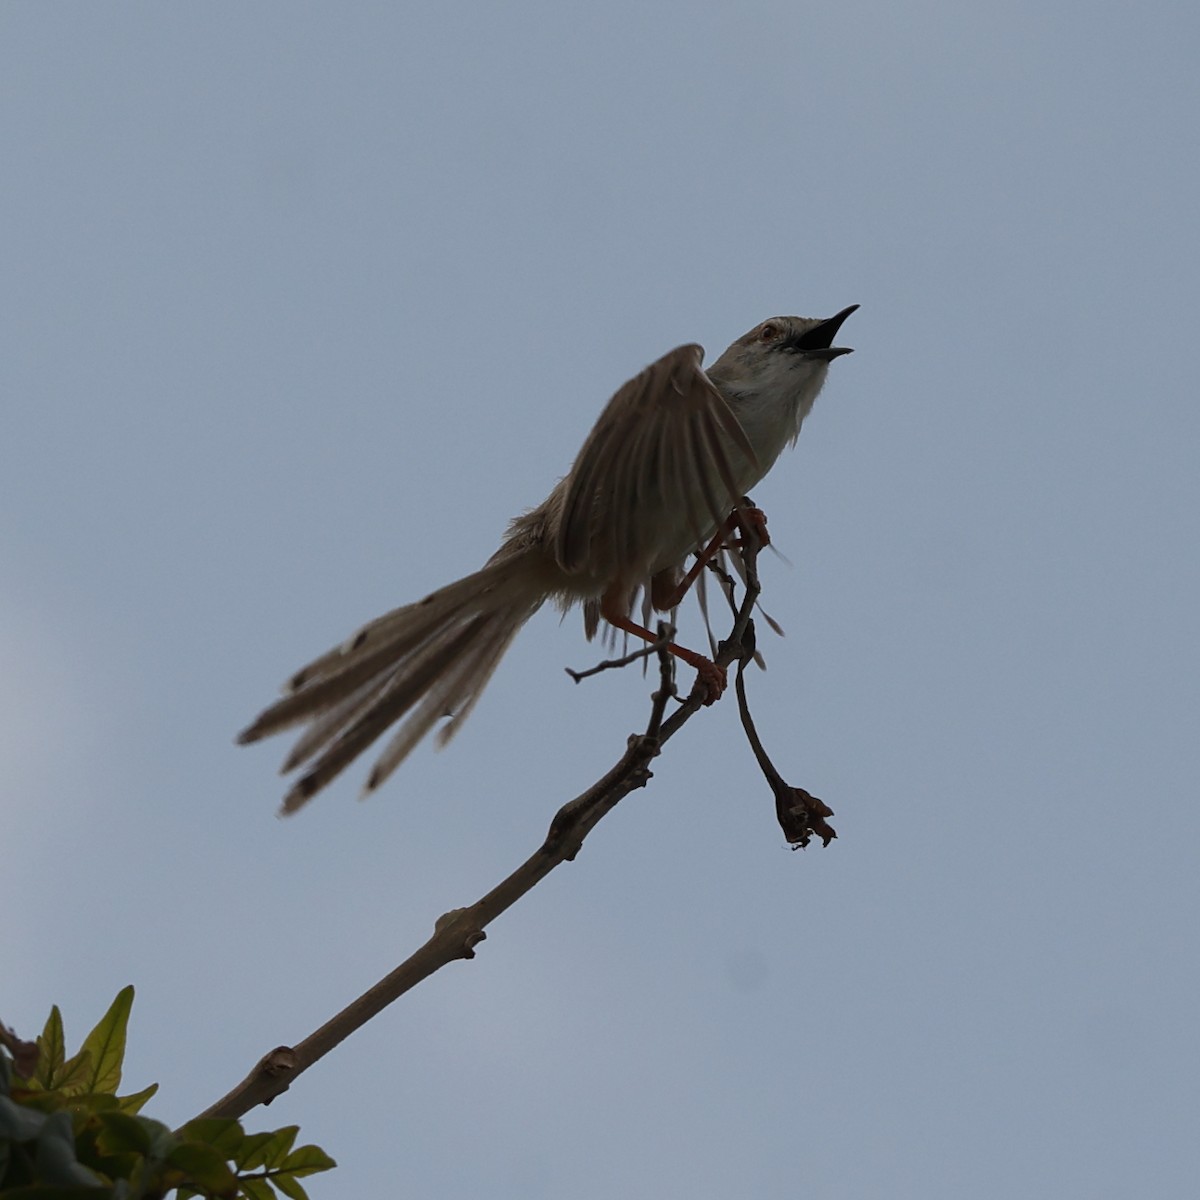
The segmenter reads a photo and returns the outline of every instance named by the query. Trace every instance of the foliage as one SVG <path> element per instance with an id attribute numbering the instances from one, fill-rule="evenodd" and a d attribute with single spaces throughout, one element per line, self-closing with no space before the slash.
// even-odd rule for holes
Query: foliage
<path id="1" fill-rule="evenodd" d="M 272 1132 L 248 1134 L 235 1119 L 196 1119 L 176 1131 L 139 1112 L 157 1090 L 156 1083 L 133 1094 L 118 1096 L 128 1023 L 134 993 L 131 985 L 122 990 L 76 1054 L 67 1058 L 60 1010 L 53 1008 L 36 1045 L 3 1039 L 13 1056 L 0 1049 L 0 1196 L 5 1200 L 154 1200 L 176 1190 L 180 1195 L 253 1200 L 272 1200 L 277 1193 L 292 1200 L 307 1200 L 300 1178 L 333 1167 L 335 1163 L 316 1146 L 292 1147 L 299 1127 L 291 1126 Z"/>

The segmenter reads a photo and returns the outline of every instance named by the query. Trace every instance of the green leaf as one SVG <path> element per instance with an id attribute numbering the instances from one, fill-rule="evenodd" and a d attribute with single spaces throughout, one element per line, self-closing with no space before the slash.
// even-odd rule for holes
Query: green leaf
<path id="1" fill-rule="evenodd" d="M 297 1179 L 289 1175 L 280 1175 L 272 1178 L 272 1182 L 278 1191 L 292 1200 L 308 1200 L 307 1192 Z"/>
<path id="2" fill-rule="evenodd" d="M 243 1170 L 265 1167 L 269 1169 L 279 1167 L 291 1151 L 292 1145 L 299 1130 L 299 1126 L 288 1126 L 266 1135 L 266 1140 L 248 1155 L 243 1151 L 236 1161 Z M 252 1140 L 248 1137 L 247 1144 Z"/>
<path id="3" fill-rule="evenodd" d="M 117 1112 L 120 1108 L 117 1097 L 108 1092 L 82 1092 L 69 1097 L 69 1107 L 75 1111 L 93 1114 L 105 1112 Z"/>
<path id="4" fill-rule="evenodd" d="M 179 1132 L 182 1138 L 207 1144 L 223 1154 L 226 1159 L 236 1160 L 239 1152 L 248 1139 L 239 1121 L 232 1118 L 197 1118 L 187 1123 Z"/>
<path id="5" fill-rule="evenodd" d="M 159 1124 L 119 1111 L 111 1111 L 100 1114 L 101 1132 L 97 1140 L 98 1148 L 105 1154 L 133 1153 L 145 1156 L 151 1153 L 155 1132 L 154 1125 Z"/>
<path id="6" fill-rule="evenodd" d="M 153 1083 L 142 1091 L 117 1098 L 121 1112 L 132 1114 L 138 1113 L 150 1098 L 156 1094 L 159 1084 Z"/>
<path id="7" fill-rule="evenodd" d="M 173 1148 L 165 1157 L 166 1164 L 185 1173 L 189 1184 L 220 1195 L 233 1194 L 238 1186 L 238 1181 L 221 1154 L 210 1146 L 197 1141 L 185 1141 Z"/>
<path id="8" fill-rule="evenodd" d="M 240 1170 L 246 1170 L 253 1169 L 263 1165 L 263 1159 L 260 1152 L 271 1143 L 274 1134 L 269 1131 L 246 1135 L 237 1151 L 230 1156 Z"/>
<path id="9" fill-rule="evenodd" d="M 61 1014 L 57 1006 L 53 1006 L 47 1020 L 42 1034 L 38 1037 L 39 1059 L 33 1081 L 46 1090 L 50 1090 L 59 1086 L 59 1076 L 65 1062 L 65 1038 Z"/>
<path id="10" fill-rule="evenodd" d="M 82 1050 L 65 1062 L 58 1077 L 55 1090 L 67 1097 L 90 1091 L 93 1072 L 91 1052 Z"/>
<path id="11" fill-rule="evenodd" d="M 88 1083 L 87 1091 L 115 1093 L 121 1078 L 121 1069 L 125 1050 L 127 1025 L 134 997 L 134 988 L 129 984 L 119 992 L 107 1011 L 84 1041 L 82 1050 L 92 1055 L 92 1073 Z"/>
<path id="12" fill-rule="evenodd" d="M 275 1195 L 270 1185 L 260 1177 L 244 1177 L 237 1180 L 241 1195 L 245 1196 L 249 1200 L 275 1200 Z"/>
<path id="13" fill-rule="evenodd" d="M 311 1174 L 335 1168 L 337 1163 L 316 1145 L 303 1145 L 289 1154 L 282 1164 L 281 1170 L 299 1176 Z"/>
<path id="14" fill-rule="evenodd" d="M 166 1126 L 156 1121 L 149 1121 L 155 1130 L 152 1141 L 150 1157 L 156 1161 L 162 1161 L 178 1143 L 186 1140 Z M 142 1120 L 149 1120 L 147 1117 Z"/>

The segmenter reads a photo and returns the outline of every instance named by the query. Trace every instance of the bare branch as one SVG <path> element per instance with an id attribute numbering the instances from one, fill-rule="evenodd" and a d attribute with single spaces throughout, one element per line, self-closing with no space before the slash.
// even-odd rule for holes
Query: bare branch
<path id="1" fill-rule="evenodd" d="M 650 764 L 670 738 L 703 707 L 708 691 L 699 683 L 668 718 L 665 714 L 668 701 L 674 694 L 672 659 L 669 650 L 671 627 L 660 623 L 654 644 L 625 658 L 578 674 L 578 678 L 657 653 L 661 674 L 644 731 L 630 737 L 624 754 L 600 780 L 562 807 L 554 816 L 543 844 L 510 875 L 472 905 L 450 911 L 437 920 L 431 938 L 380 981 L 294 1047 L 280 1046 L 268 1053 L 234 1089 L 199 1115 L 205 1117 L 239 1117 L 258 1104 L 266 1104 L 289 1088 L 292 1081 L 388 1005 L 447 963 L 474 957 L 474 947 L 486 937 L 485 928 L 562 863 L 574 860 L 588 834 L 627 794 L 646 785 L 651 777 Z M 738 694 L 748 734 L 766 773 L 769 765 L 745 708 L 741 666 L 753 652 L 752 612 L 760 590 L 755 565 L 759 546 L 751 537 L 739 551 L 745 570 L 745 595 L 736 609 L 729 637 L 719 644 L 715 662 L 724 668 L 738 663 Z M 777 783 L 786 788 L 776 773 L 767 777 L 780 800 Z"/>
<path id="2" fill-rule="evenodd" d="M 589 668 L 577 670 L 568 667 L 563 669 L 576 683 L 607 670 L 621 668 L 651 656 L 669 644 L 674 634 L 673 627 L 659 623 L 657 640 L 619 658 L 601 661 Z"/>
<path id="3" fill-rule="evenodd" d="M 744 674 L 746 663 L 753 659 L 762 664 L 756 649 L 753 622 L 749 622 L 741 641 L 742 655 L 737 664 L 735 687 L 742 725 L 753 753 L 775 797 L 777 818 L 787 840 L 793 848 L 805 848 L 816 834 L 826 847 L 838 835 L 825 819 L 834 814 L 832 808 L 804 789 L 788 784 L 777 770 L 764 747 L 750 713 L 746 692 Z M 758 584 L 755 561 L 748 555 L 745 564 L 748 592 L 757 592 Z"/>

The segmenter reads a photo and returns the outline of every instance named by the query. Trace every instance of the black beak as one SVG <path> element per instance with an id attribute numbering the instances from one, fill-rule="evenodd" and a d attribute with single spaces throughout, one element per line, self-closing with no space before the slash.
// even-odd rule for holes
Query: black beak
<path id="1" fill-rule="evenodd" d="M 860 305 L 854 304 L 842 310 L 834 316 L 818 324 L 793 341 L 790 348 L 801 351 L 811 358 L 829 360 L 853 351 L 849 347 L 833 347 L 832 342 L 842 324 Z"/>

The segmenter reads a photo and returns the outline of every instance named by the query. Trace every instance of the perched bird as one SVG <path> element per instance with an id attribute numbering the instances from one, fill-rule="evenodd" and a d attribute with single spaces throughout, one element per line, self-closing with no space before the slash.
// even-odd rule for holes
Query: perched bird
<path id="1" fill-rule="evenodd" d="M 396 722 L 402 722 L 369 773 L 366 791 L 377 788 L 439 720 L 448 718 L 437 737 L 443 745 L 464 722 L 516 633 L 547 599 L 565 609 L 582 604 L 586 635 L 592 638 L 601 620 L 651 642 L 657 636 L 629 617 L 640 589 L 661 612 L 676 606 L 692 577 L 682 569 L 689 556 L 723 528 L 744 494 L 766 474 L 787 443 L 794 443 L 835 358 L 852 351 L 831 344 L 844 320 L 859 306 L 853 305 L 827 319 L 780 316 L 761 323 L 732 344 L 706 372 L 700 345 L 686 344 L 663 356 L 615 392 L 566 475 L 540 505 L 513 520 L 500 547 L 481 570 L 370 622 L 345 642 L 296 672 L 282 696 L 238 736 L 239 743 L 253 742 L 296 725 L 307 725 L 282 766 L 283 773 L 307 766 L 284 799 L 282 812 L 298 809 Z M 674 644 L 669 649 L 698 670 L 709 703 L 724 689 L 724 672 L 707 658 Z"/>

